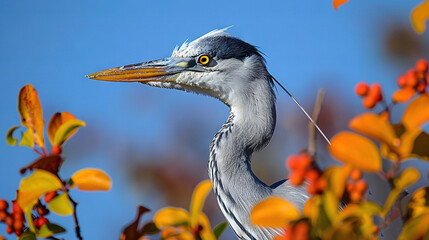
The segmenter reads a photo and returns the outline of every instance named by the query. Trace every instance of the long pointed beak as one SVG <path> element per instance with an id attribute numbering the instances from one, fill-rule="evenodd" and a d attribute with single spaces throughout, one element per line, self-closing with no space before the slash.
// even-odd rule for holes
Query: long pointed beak
<path id="1" fill-rule="evenodd" d="M 163 59 L 157 60 L 141 63 L 113 68 L 87 75 L 88 78 L 105 81 L 126 82 L 141 82 L 164 81 L 173 81 L 177 78 L 178 74 L 184 71 L 189 67 L 189 63 L 191 59 L 181 58 L 167 58 Z"/>

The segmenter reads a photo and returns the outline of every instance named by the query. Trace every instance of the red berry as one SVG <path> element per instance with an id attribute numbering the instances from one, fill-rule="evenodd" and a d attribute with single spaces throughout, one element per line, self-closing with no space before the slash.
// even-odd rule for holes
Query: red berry
<path id="1" fill-rule="evenodd" d="M 416 70 L 419 72 L 423 73 L 423 74 L 427 72 L 428 70 L 428 63 L 425 59 L 421 59 L 417 61 L 416 66 Z"/>
<path id="2" fill-rule="evenodd" d="M 356 188 L 354 183 L 352 182 L 348 182 L 346 186 L 347 191 L 350 193 L 354 191 L 355 189 Z"/>
<path id="3" fill-rule="evenodd" d="M 12 201 L 12 212 L 15 213 L 23 213 L 23 212 L 17 201 Z"/>
<path id="4" fill-rule="evenodd" d="M 40 228 L 41 227 L 49 222 L 47 218 L 43 217 L 41 217 L 37 219 L 37 224 Z"/>
<path id="5" fill-rule="evenodd" d="M 307 192 L 313 195 L 317 194 L 317 188 L 315 184 L 313 183 L 309 183 L 311 184 L 308 184 L 307 188 Z"/>
<path id="6" fill-rule="evenodd" d="M 351 179 L 355 181 L 357 181 L 361 179 L 362 177 L 362 172 L 360 170 L 356 169 L 355 169 L 351 172 L 350 177 Z"/>
<path id="7" fill-rule="evenodd" d="M 369 96 L 364 97 L 363 102 L 362 102 L 364 107 L 368 109 L 370 109 L 374 108 L 377 102 L 371 95 L 367 95 Z"/>
<path id="8" fill-rule="evenodd" d="M 319 178 L 319 173 L 316 169 L 312 169 L 308 171 L 307 170 L 306 176 L 307 180 L 312 182 Z"/>
<path id="9" fill-rule="evenodd" d="M 14 222 L 14 219 L 10 216 L 8 215 L 5 220 L 6 225 L 10 227 L 12 227 Z"/>
<path id="10" fill-rule="evenodd" d="M 368 84 L 364 82 L 361 82 L 357 84 L 355 88 L 355 93 L 359 96 L 366 96 L 368 94 L 369 88 Z"/>
<path id="11" fill-rule="evenodd" d="M 294 155 L 290 156 L 287 160 L 287 164 L 288 168 L 292 170 L 297 169 L 297 168 L 299 164 L 299 160 L 301 160 L 296 156 L 298 155 Z"/>
<path id="12" fill-rule="evenodd" d="M 403 75 L 402 75 L 398 77 L 397 81 L 397 85 L 401 88 L 405 87 L 406 85 L 406 77 Z"/>
<path id="13" fill-rule="evenodd" d="M 305 170 L 311 165 L 312 161 L 311 157 L 306 153 L 300 153 L 301 154 L 297 155 L 299 159 L 298 165 L 296 169 Z"/>
<path id="14" fill-rule="evenodd" d="M 419 82 L 417 85 L 416 90 L 420 93 L 425 93 L 426 87 L 427 87 L 427 83 L 425 82 Z"/>
<path id="15" fill-rule="evenodd" d="M 24 214 L 22 213 L 13 212 L 12 214 L 14 221 L 24 221 Z"/>
<path id="16" fill-rule="evenodd" d="M 55 191 L 51 192 L 50 192 L 45 195 L 44 200 L 46 203 L 49 203 L 53 198 L 57 196 L 57 192 Z"/>
<path id="17" fill-rule="evenodd" d="M 9 234 L 10 234 L 14 231 L 13 230 L 11 227 L 7 227 L 6 229 L 6 233 Z"/>
<path id="18" fill-rule="evenodd" d="M 7 201 L 3 199 L 1 199 L 0 202 L 0 211 L 6 211 L 9 205 Z"/>
<path id="19" fill-rule="evenodd" d="M 51 150 L 52 154 L 55 155 L 60 155 L 62 151 L 62 150 L 61 146 L 53 146 Z"/>
<path id="20" fill-rule="evenodd" d="M 289 175 L 289 179 L 292 184 L 296 186 L 298 186 L 302 184 L 304 180 L 304 171 L 300 170 L 295 170 Z"/>
<path id="21" fill-rule="evenodd" d="M 362 193 L 357 191 L 354 191 L 350 193 L 350 199 L 354 202 L 360 201 L 362 197 Z"/>
<path id="22" fill-rule="evenodd" d="M 0 211 L 0 221 L 5 221 L 8 215 L 8 213 L 4 211 Z"/>
<path id="23" fill-rule="evenodd" d="M 415 87 L 417 85 L 418 81 L 417 74 L 415 70 L 412 69 L 408 71 L 405 76 L 406 82 L 406 86 L 409 87 Z"/>
<path id="24" fill-rule="evenodd" d="M 369 91 L 368 96 L 372 96 L 375 101 L 378 102 L 382 100 L 383 98 L 381 89 L 381 85 L 377 83 L 375 83 L 371 85 Z"/>
<path id="25" fill-rule="evenodd" d="M 24 223 L 21 221 L 14 221 L 13 224 L 13 228 L 16 230 L 14 231 L 20 230 L 24 227 Z"/>
<path id="26" fill-rule="evenodd" d="M 359 191 L 361 193 L 365 192 L 367 188 L 367 185 L 365 181 L 364 180 L 360 180 L 356 182 L 356 191 Z"/>
<path id="27" fill-rule="evenodd" d="M 327 187 L 327 182 L 325 178 L 319 178 L 319 180 L 318 178 L 316 182 L 315 182 L 317 190 L 321 192 L 323 192 Z"/>
<path id="28" fill-rule="evenodd" d="M 16 235 L 19 236 L 21 235 L 22 231 L 22 229 L 16 229 L 15 232 Z"/>

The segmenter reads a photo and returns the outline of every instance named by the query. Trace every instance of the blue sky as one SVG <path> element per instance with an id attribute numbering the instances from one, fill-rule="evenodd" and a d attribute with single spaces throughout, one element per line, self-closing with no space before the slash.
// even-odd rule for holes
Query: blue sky
<path id="1" fill-rule="evenodd" d="M 309 108 L 318 89 L 327 88 L 328 98 L 340 97 L 345 103 L 335 103 L 335 114 L 339 119 L 342 112 L 353 114 L 363 111 L 359 99 L 353 96 L 353 87 L 358 81 L 381 82 L 389 95 L 394 90 L 396 77 L 411 67 L 389 57 L 385 52 L 385 33 L 393 26 L 398 25 L 410 29 L 409 16 L 411 10 L 420 1 L 364 1 L 352 0 L 335 12 L 330 1 L 165 1 L 0 1 L 0 136 L 5 136 L 8 128 L 19 123 L 17 108 L 17 95 L 20 88 L 27 83 L 34 85 L 38 91 L 43 105 L 45 122 L 57 111 L 68 111 L 88 123 L 65 147 L 66 162 L 62 169 L 61 176 L 69 176 L 76 170 L 86 167 L 98 167 L 109 173 L 115 183 L 112 191 L 105 193 L 72 193 L 81 203 L 79 210 L 85 239 L 108 239 L 118 235 L 121 227 L 133 217 L 136 203 L 144 203 L 155 209 L 163 205 L 162 189 L 148 183 L 147 189 L 138 189 L 143 193 L 138 195 L 128 181 L 126 167 L 119 159 L 123 151 L 164 154 L 165 149 L 178 149 L 181 143 L 172 140 L 175 118 L 185 121 L 188 117 L 200 120 L 205 127 L 197 146 L 205 151 L 213 135 L 226 118 L 228 110 L 217 100 L 176 91 L 157 89 L 142 85 L 99 82 L 87 79 L 85 75 L 108 68 L 170 56 L 173 48 L 188 39 L 192 40 L 214 29 L 234 26 L 227 31 L 259 47 L 266 56 L 268 70 Z M 31 150 L 7 146 L 4 142 L 0 147 L 0 198 L 12 199 L 19 182 L 18 169 L 36 157 Z M 306 127 L 295 128 L 292 123 L 307 121 L 285 94 L 280 93 L 278 102 L 280 122 L 286 122 L 282 130 L 293 136 L 306 131 Z M 289 140 L 282 156 L 290 155 L 306 145 L 304 140 L 296 141 Z M 60 218 L 60 222 L 71 231 L 65 237 L 73 239 L 72 218 Z M 334 130 L 339 131 L 348 125 L 345 119 L 342 123 L 335 122 Z M 414 37 L 423 42 L 429 43 L 428 33 Z M 411 63 L 421 57 L 428 58 L 427 51 L 407 62 Z M 205 166 L 206 158 L 197 163 Z M 4 225 L 0 225 L 0 234 L 4 232 Z M 83 150 L 70 148 L 84 146 Z"/>

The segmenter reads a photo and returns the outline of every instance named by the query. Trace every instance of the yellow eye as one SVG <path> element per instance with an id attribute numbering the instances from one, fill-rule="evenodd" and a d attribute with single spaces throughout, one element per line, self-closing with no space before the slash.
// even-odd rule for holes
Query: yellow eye
<path id="1" fill-rule="evenodd" d="M 207 55 L 203 55 L 199 57 L 198 62 L 203 65 L 208 65 L 210 62 L 210 57 Z"/>

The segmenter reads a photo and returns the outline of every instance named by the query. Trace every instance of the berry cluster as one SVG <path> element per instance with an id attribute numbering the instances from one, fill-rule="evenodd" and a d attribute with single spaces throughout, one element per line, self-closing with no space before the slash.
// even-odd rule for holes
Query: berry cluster
<path id="1" fill-rule="evenodd" d="M 411 68 L 403 75 L 399 76 L 397 80 L 397 84 L 401 89 L 397 90 L 393 95 L 392 98 L 394 102 L 406 102 L 417 93 L 426 93 L 429 82 L 428 63 L 425 59 L 421 59 L 417 61 L 415 68 Z"/>
<path id="2" fill-rule="evenodd" d="M 367 189 L 367 183 L 362 178 L 362 172 L 359 170 L 355 169 L 351 172 L 350 176 L 350 180 L 352 180 L 348 182 L 346 187 L 349 199 L 353 202 L 357 202 L 361 200 L 363 197 Z"/>
<path id="3" fill-rule="evenodd" d="M 10 213 L 9 214 L 8 209 L 9 205 L 7 201 L 3 199 L 0 199 L 0 222 L 4 222 L 7 226 L 6 231 L 9 234 L 15 233 L 18 236 L 20 236 L 24 230 L 24 223 L 25 221 L 24 214 L 21 208 L 16 201 L 12 201 L 12 212 Z"/>
<path id="4" fill-rule="evenodd" d="M 376 83 L 375 83 L 370 86 L 366 83 L 365 82 L 361 82 L 357 84 L 355 88 L 355 92 L 358 96 L 363 97 L 363 106 L 368 109 L 371 109 L 375 107 L 377 103 L 381 102 L 383 99 L 383 97 L 380 84 Z"/>
<path id="5" fill-rule="evenodd" d="M 304 181 L 308 181 L 307 190 L 309 193 L 314 195 L 322 193 L 327 187 L 327 182 L 325 178 L 321 177 L 320 171 L 315 165 L 313 160 L 305 151 L 296 155 L 290 156 L 287 160 L 287 165 L 292 172 L 290 173 L 289 178 L 290 182 L 294 185 L 297 186 L 301 185 Z"/>
<path id="6" fill-rule="evenodd" d="M 301 220 L 293 224 L 291 224 L 285 228 L 285 235 L 280 238 L 282 240 L 309 240 L 310 238 L 310 223 L 306 220 Z"/>
<path id="7" fill-rule="evenodd" d="M 9 204 L 5 199 L 0 199 L 0 222 L 4 222 L 7 226 L 6 231 L 9 234 L 15 233 L 18 237 L 24 232 L 28 231 L 28 227 L 24 224 L 26 222 L 23 211 L 16 200 L 12 200 L 12 211 L 10 214 L 8 211 Z M 34 212 L 32 212 L 33 222 L 34 226 L 38 229 L 42 228 L 46 224 L 50 222 L 45 216 L 50 213 L 49 209 L 39 201 L 33 208 Z M 44 199 L 46 203 L 53 199 L 57 194 L 55 191 L 50 193 L 46 194 Z"/>

